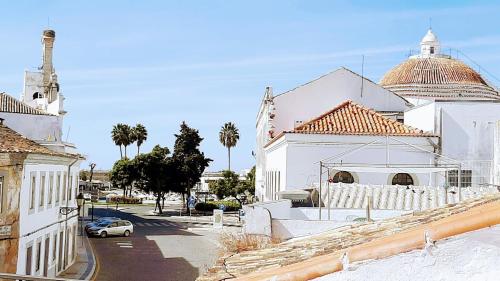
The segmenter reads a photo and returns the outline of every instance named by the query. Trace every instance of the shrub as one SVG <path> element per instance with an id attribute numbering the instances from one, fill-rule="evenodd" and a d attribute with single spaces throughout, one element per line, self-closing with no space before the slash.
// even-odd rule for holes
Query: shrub
<path id="1" fill-rule="evenodd" d="M 256 235 L 237 233 L 222 233 L 219 237 L 219 241 L 225 254 L 230 253 L 238 253 L 246 251 L 268 248 L 270 248 L 277 244 L 281 243 L 280 239 L 275 238 L 271 238 L 263 235 Z"/>
<path id="2" fill-rule="evenodd" d="M 130 197 L 116 196 L 118 197 L 111 197 L 107 198 L 107 202 L 110 203 L 130 204 L 142 204 L 142 199 L 138 198 Z"/>
<path id="3" fill-rule="evenodd" d="M 195 205 L 195 210 L 200 211 L 207 211 L 211 212 L 215 209 L 219 209 L 219 205 L 223 204 L 225 205 L 225 211 L 236 211 L 240 209 L 241 207 L 238 202 L 230 201 L 211 201 L 207 202 L 200 202 Z"/>

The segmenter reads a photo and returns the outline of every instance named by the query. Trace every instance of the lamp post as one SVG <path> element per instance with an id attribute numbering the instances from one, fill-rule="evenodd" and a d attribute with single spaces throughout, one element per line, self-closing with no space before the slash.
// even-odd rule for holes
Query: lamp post
<path id="1" fill-rule="evenodd" d="M 78 215 L 80 219 L 80 224 L 81 234 L 79 235 L 83 236 L 83 223 L 81 213 L 80 211 L 83 206 L 84 208 L 85 200 L 83 195 L 84 194 L 80 192 L 77 197 L 76 199 L 78 210 Z"/>

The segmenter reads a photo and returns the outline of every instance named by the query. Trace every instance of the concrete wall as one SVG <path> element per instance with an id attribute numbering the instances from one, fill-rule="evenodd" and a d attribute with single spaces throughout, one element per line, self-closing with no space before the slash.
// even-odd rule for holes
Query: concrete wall
<path id="1" fill-rule="evenodd" d="M 282 240 L 287 240 L 292 238 L 296 238 L 305 236 L 317 234 L 343 226 L 353 224 L 350 222 L 342 222 L 309 220 L 276 219 L 272 219 L 272 237 Z"/>
<path id="2" fill-rule="evenodd" d="M 14 154 L 0 153 L 0 227 L 2 230 L 0 233 L 0 272 L 9 273 L 16 273 L 18 255 L 19 235 L 19 207 L 20 199 L 19 197 L 21 188 L 20 183 L 22 179 L 22 165 L 26 156 L 25 154 L 18 153 Z"/>

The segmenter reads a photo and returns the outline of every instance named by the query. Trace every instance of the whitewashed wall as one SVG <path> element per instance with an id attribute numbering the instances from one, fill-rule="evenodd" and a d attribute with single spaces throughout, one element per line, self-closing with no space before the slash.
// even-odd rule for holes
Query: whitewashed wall
<path id="1" fill-rule="evenodd" d="M 404 123 L 411 126 L 422 130 L 426 132 L 430 132 L 435 133 L 435 128 L 436 112 L 435 114 L 436 107 L 435 103 L 427 101 L 427 104 L 416 107 L 413 109 L 409 110 L 404 113 Z"/>
<path id="2" fill-rule="evenodd" d="M 15 131 L 32 140 L 48 140 L 49 138 L 53 141 L 61 141 L 62 135 L 62 116 L 44 115 L 21 114 L 15 113 L 0 112 L 0 118 L 5 119 L 4 124 Z"/>
<path id="3" fill-rule="evenodd" d="M 351 100 L 355 102 L 378 111 L 395 111 L 402 112 L 407 109 L 405 100 L 367 79 L 363 80 L 363 93 L 361 96 L 361 89 L 362 77 L 344 68 L 340 68 L 319 78 L 280 95 L 275 96 L 274 100 L 276 109 L 276 115 L 273 121 L 276 132 L 293 129 L 295 121 L 307 121 L 320 115 L 332 109 L 336 106 L 347 100 Z"/>
<path id="4" fill-rule="evenodd" d="M 26 274 L 26 254 L 28 247 L 33 246 L 32 249 L 31 275 L 41 275 L 44 267 L 44 257 L 45 251 L 48 251 L 48 276 L 54 277 L 57 273 L 56 265 L 61 262 L 58 255 L 61 245 L 54 242 L 55 237 L 58 241 L 62 230 L 63 236 L 68 234 L 68 238 L 63 240 L 64 246 L 68 241 L 68 247 L 62 246 L 69 251 L 68 254 L 67 265 L 69 266 L 74 262 L 75 254 L 73 251 L 73 244 L 75 240 L 75 235 L 78 231 L 77 226 L 77 212 L 75 211 L 68 215 L 69 221 L 65 222 L 66 216 L 60 214 L 59 209 L 64 206 L 76 207 L 76 198 L 78 187 L 79 161 L 72 166 L 70 172 L 72 184 L 70 189 L 65 190 L 64 188 L 68 184 L 63 182 L 64 178 L 63 174 L 68 172 L 68 165 L 72 159 L 54 158 L 50 159 L 33 156 L 27 160 L 23 170 L 23 179 L 21 184 L 20 205 L 20 235 L 18 257 L 17 274 Z M 31 188 L 32 175 L 35 177 L 35 195 L 34 208 L 30 210 Z M 40 253 L 41 257 L 40 266 L 40 270 L 36 271 L 37 245 L 41 240 L 42 247 Z M 50 186 L 49 182 L 51 173 L 54 175 L 54 179 L 52 199 L 49 205 Z M 57 173 L 61 173 L 60 182 L 59 202 L 56 202 L 57 178 Z M 45 175 L 45 186 L 43 194 L 43 203 L 40 207 L 41 187 L 42 175 Z M 45 248 L 45 241 L 46 237 L 50 240 L 48 249 Z M 67 202 L 63 200 L 63 192 L 68 191 L 66 196 Z M 56 256 L 54 260 L 53 249 L 56 245 Z M 68 200 L 70 191 L 72 200 Z M 64 231 L 66 226 L 70 232 Z"/>
<path id="5" fill-rule="evenodd" d="M 319 135 L 307 134 L 286 134 L 282 139 L 266 148 L 268 169 L 281 169 L 283 177 L 281 190 L 302 189 L 310 187 L 319 182 L 319 161 L 339 154 L 375 140 L 380 140 L 380 144 L 367 146 L 363 149 L 342 158 L 344 163 L 386 164 L 386 149 L 384 137 L 378 136 Z M 398 164 L 430 164 L 433 160 L 433 155 L 399 144 L 390 140 L 389 163 Z M 374 173 L 363 173 L 352 173 L 357 183 L 372 184 L 390 184 L 392 180 L 392 174 Z M 397 138 L 433 152 L 433 147 L 425 137 L 399 137 Z M 414 177 L 414 185 L 434 185 L 433 178 L 428 174 L 413 174 L 409 171 L 405 171 Z M 437 138 L 432 139 L 437 144 Z"/>

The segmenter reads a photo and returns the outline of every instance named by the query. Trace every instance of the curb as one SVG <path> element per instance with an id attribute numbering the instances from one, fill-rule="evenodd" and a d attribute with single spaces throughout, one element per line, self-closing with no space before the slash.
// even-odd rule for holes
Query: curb
<path id="1" fill-rule="evenodd" d="M 174 222 L 181 223 L 193 224 L 208 225 L 212 225 L 213 223 L 214 222 L 193 221 L 189 220 L 177 219 L 168 218 L 167 220 Z M 232 223 L 223 223 L 223 226 L 229 226 L 238 227 L 242 227 L 243 225 L 244 224 Z"/>
<path id="2" fill-rule="evenodd" d="M 81 277 L 82 280 L 91 280 L 96 272 L 96 259 L 94 251 L 92 246 L 87 235 L 85 235 L 85 246 L 88 260 L 92 263 L 92 267 L 87 267 L 87 268 Z"/>

